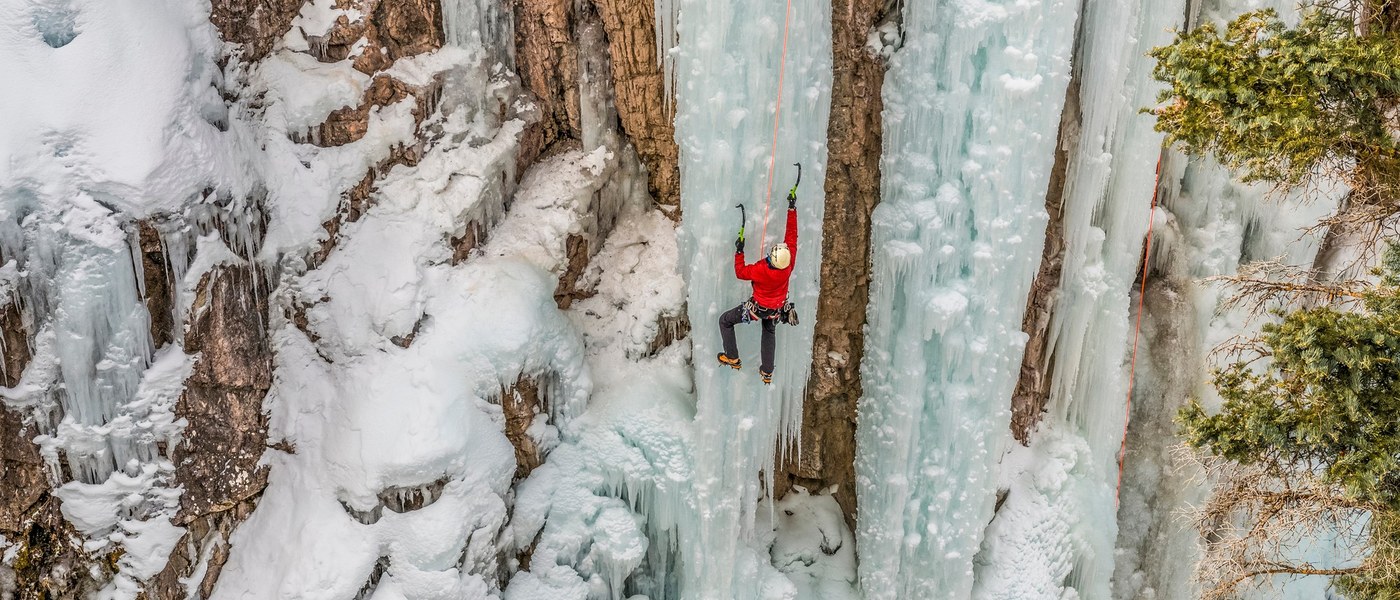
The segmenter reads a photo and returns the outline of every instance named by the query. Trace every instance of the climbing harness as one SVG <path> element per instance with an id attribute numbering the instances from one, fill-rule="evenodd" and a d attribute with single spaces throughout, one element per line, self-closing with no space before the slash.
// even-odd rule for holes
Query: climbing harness
<path id="1" fill-rule="evenodd" d="M 741 322 L 755 322 L 765 320 L 770 320 L 794 326 L 799 324 L 794 302 L 785 302 L 781 308 L 773 309 L 764 307 L 756 303 L 751 296 L 743 305 L 743 313 Z"/>
<path id="2" fill-rule="evenodd" d="M 1124 426 L 1118 457 L 1118 477 L 1115 492 L 1115 507 L 1119 504 L 1126 453 L 1126 444 L 1131 407 L 1135 370 L 1141 326 L 1152 241 L 1153 225 L 1160 187 L 1161 159 L 1159 155 L 1154 182 L 1154 189 L 1149 212 L 1149 218 L 1142 263 L 1141 279 L 1137 314 L 1133 342 L 1126 402 Z"/>
<path id="3" fill-rule="evenodd" d="M 791 12 L 791 0 L 787 0 L 785 11 L 785 18 L 778 83 L 778 89 L 771 149 L 766 190 L 764 215 L 760 239 L 760 248 L 766 241 L 766 228 L 771 200 L 772 183 L 775 165 L 779 126 L 781 119 L 782 96 Z M 798 178 L 800 182 L 800 165 Z"/>
<path id="4" fill-rule="evenodd" d="M 788 301 L 781 310 L 780 314 L 779 321 L 795 327 L 799 324 L 797 312 L 794 303 Z"/>

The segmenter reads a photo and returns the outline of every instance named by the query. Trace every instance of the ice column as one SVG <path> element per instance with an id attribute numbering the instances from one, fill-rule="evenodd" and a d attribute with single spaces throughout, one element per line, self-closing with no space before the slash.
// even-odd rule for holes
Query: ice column
<path id="1" fill-rule="evenodd" d="M 905 2 L 905 45 L 892 57 L 885 85 L 885 130 L 882 201 L 873 219 L 872 282 L 866 355 L 862 367 L 865 394 L 860 403 L 858 474 L 860 511 L 857 534 L 862 587 L 870 600 L 902 598 L 967 598 L 973 586 L 973 559 L 994 506 L 996 464 L 1008 439 L 1009 403 L 1026 339 L 1020 328 L 1028 290 L 1039 261 L 1047 219 L 1043 207 L 1067 82 L 1078 4 L 1059 0 L 1014 2 Z"/>
<path id="2" fill-rule="evenodd" d="M 696 370 L 697 413 L 695 502 L 700 509 L 702 535 L 686 550 L 687 592 L 692 598 L 753 598 L 761 594 L 760 575 L 773 572 L 765 552 L 750 547 L 757 503 L 765 488 L 759 472 L 770 478 L 777 444 L 795 437 L 800 427 L 802 395 L 810 363 L 812 324 L 818 290 L 826 132 L 831 88 L 830 4 L 822 0 L 792 0 L 772 196 L 766 239 L 762 239 L 765 187 L 772 147 L 786 3 L 780 2 L 681 0 L 657 5 L 660 18 L 678 9 L 676 64 L 677 90 L 677 138 L 681 153 L 683 224 L 681 230 L 682 271 L 686 279 Z M 750 287 L 734 278 L 732 244 L 741 221 L 737 203 L 748 206 L 747 261 L 761 260 L 765 245 L 782 239 L 786 209 L 785 193 L 796 174 L 792 164 L 801 160 L 805 170 L 799 195 L 800 231 L 789 295 L 805 319 L 798 328 L 779 325 L 774 385 L 765 388 L 758 376 L 759 327 L 755 323 L 738 327 L 744 370 L 717 369 L 714 357 L 721 349 L 717 326 L 718 316 L 750 296 Z"/>
<path id="3" fill-rule="evenodd" d="M 15 192 L 0 201 L 0 253 L 25 273 L 19 284 L 19 302 L 33 317 L 37 330 L 34 362 L 17 388 L 5 393 L 11 404 L 33 405 L 41 416 L 38 421 L 49 445 L 60 445 L 77 482 L 98 483 L 130 459 L 149 461 L 156 455 L 155 440 L 111 437 L 107 425 L 134 396 L 152 353 L 148 315 L 140 297 L 131 246 L 138 243 L 123 228 L 117 216 L 86 193 L 73 196 L 71 207 L 37 202 L 37 197 Z"/>
<path id="4" fill-rule="evenodd" d="M 504 4 L 477 0 L 442 0 L 442 8 L 445 45 L 460 48 L 484 48 L 496 61 L 513 66 L 514 49 L 512 12 L 503 9 Z"/>

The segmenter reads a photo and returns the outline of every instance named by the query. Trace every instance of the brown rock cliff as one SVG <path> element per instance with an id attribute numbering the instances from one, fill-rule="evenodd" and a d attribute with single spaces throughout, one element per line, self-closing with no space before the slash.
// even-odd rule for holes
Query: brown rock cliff
<path id="1" fill-rule="evenodd" d="M 832 102 L 828 130 L 828 159 L 823 230 L 820 298 L 816 310 L 812 366 L 804 404 L 802 439 L 796 455 L 779 451 L 774 497 L 782 497 L 794 482 L 814 490 L 838 484 L 835 496 L 851 526 L 855 521 L 856 506 L 854 461 L 855 457 L 856 406 L 861 393 L 859 367 L 863 353 L 865 320 L 869 294 L 870 216 L 880 196 L 881 96 L 885 68 L 883 62 L 866 49 L 867 33 L 885 17 L 886 7 L 882 0 L 834 0 L 832 8 L 833 72 Z"/>
<path id="2" fill-rule="evenodd" d="M 1011 430 L 1015 439 L 1024 445 L 1028 445 L 1030 435 L 1040 420 L 1049 400 L 1053 366 L 1048 330 L 1062 276 L 1065 247 L 1063 224 L 1065 188 L 1070 151 L 1077 145 L 1080 120 L 1079 78 L 1077 69 L 1068 87 L 1045 206 L 1049 216 L 1041 262 L 1029 293 L 1022 329 L 1029 335 L 1018 380 L 1011 401 Z"/>

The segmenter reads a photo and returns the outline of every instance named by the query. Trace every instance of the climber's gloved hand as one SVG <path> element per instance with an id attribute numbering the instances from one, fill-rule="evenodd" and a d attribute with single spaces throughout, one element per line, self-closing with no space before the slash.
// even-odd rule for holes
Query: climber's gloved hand
<path id="1" fill-rule="evenodd" d="M 787 196 L 789 210 L 795 210 L 797 197 L 796 194 L 796 187 L 794 186 L 789 192 Z"/>
<path id="2" fill-rule="evenodd" d="M 743 254 L 745 244 L 744 239 L 741 237 L 736 239 L 735 248 L 736 254 Z"/>

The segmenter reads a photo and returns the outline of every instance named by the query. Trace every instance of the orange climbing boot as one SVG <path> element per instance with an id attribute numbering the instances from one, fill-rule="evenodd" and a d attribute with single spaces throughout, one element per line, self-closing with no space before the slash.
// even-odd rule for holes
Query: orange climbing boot
<path id="1" fill-rule="evenodd" d="M 732 358 L 723 353 L 719 353 L 717 356 L 718 360 L 721 364 L 729 366 L 734 369 L 737 370 L 741 369 L 741 360 L 737 358 Z"/>
<path id="2" fill-rule="evenodd" d="M 761 376 L 762 380 L 765 385 L 771 384 L 772 378 L 772 372 L 765 372 L 760 367 L 759 373 Z"/>

